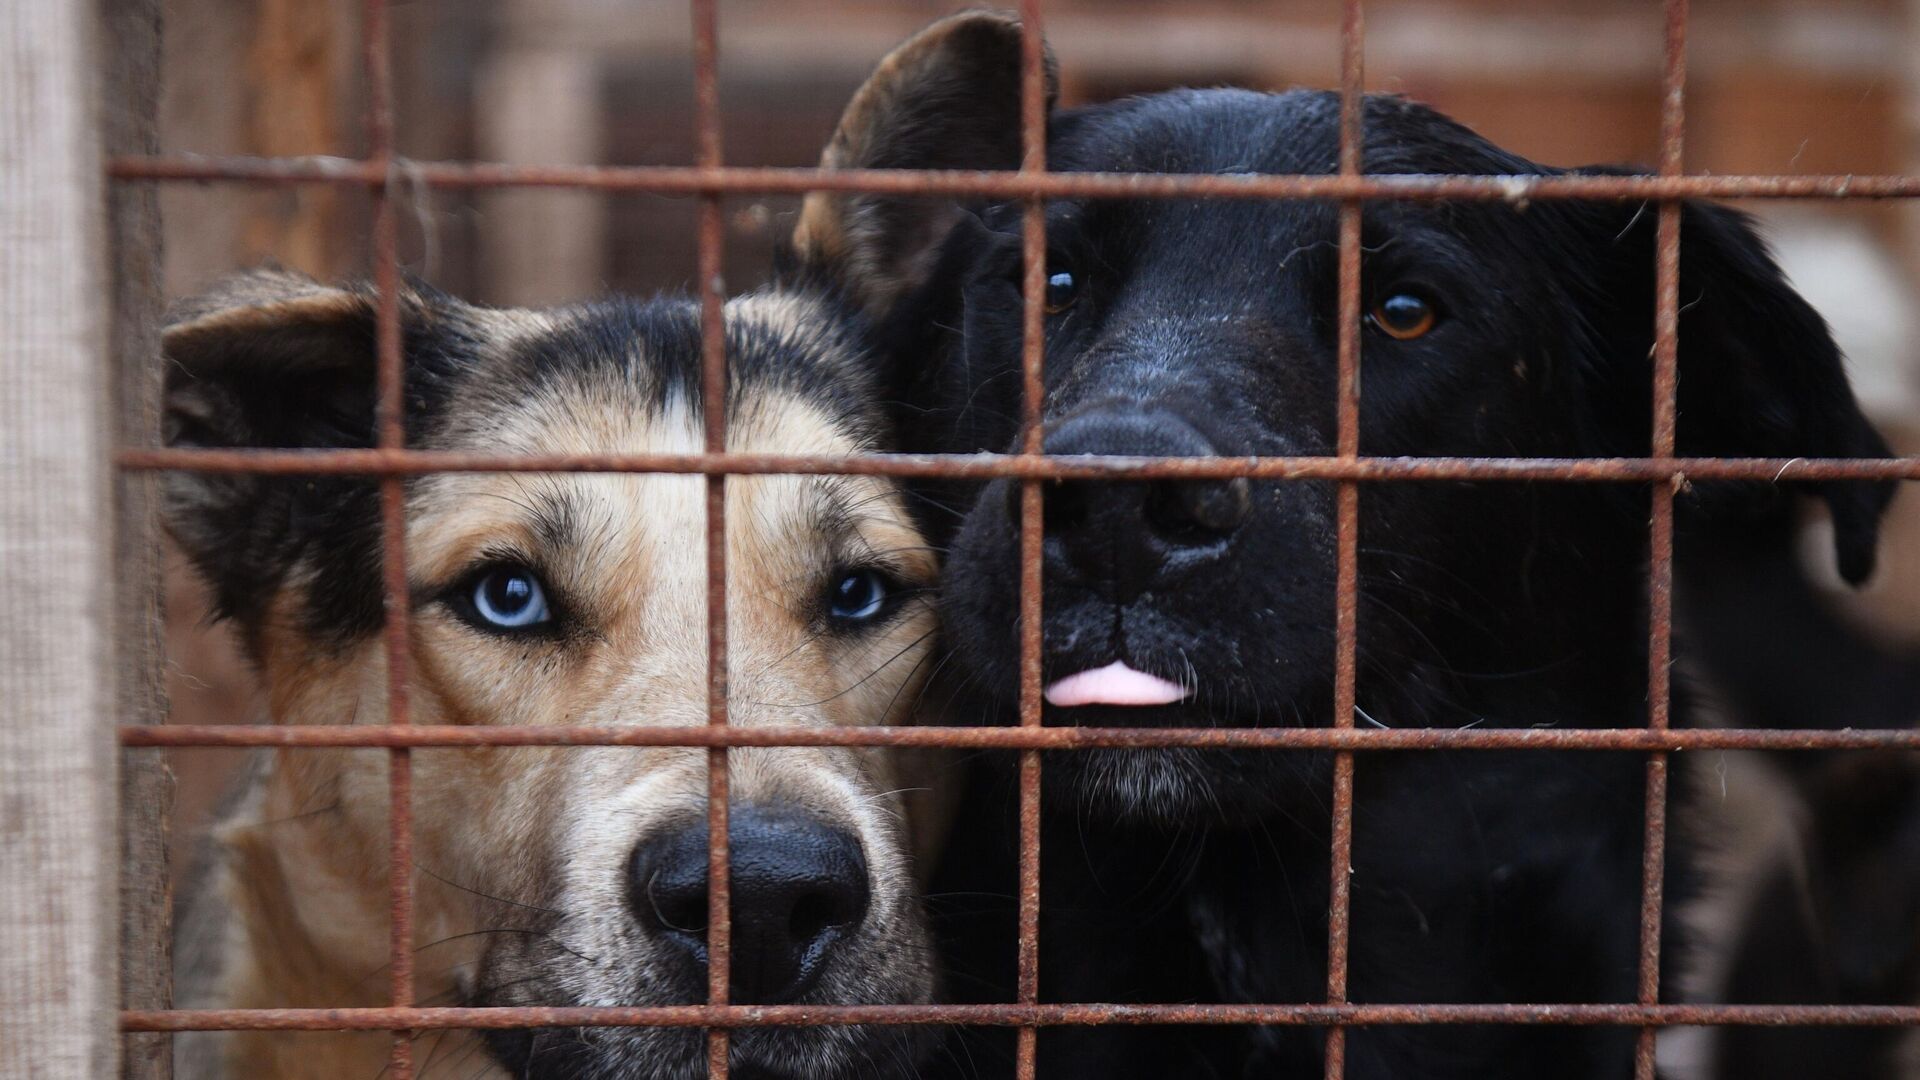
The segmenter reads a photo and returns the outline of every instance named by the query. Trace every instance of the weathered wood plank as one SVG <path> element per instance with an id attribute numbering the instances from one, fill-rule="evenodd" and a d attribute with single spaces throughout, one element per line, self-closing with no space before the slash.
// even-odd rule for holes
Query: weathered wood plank
<path id="1" fill-rule="evenodd" d="M 86 3 L 0 4 L 0 367 L 0 596 L 6 596 L 8 617 L 0 622 L 0 696 L 8 715 L 0 725 L 0 1076 L 98 1079 L 118 1072 L 115 797 L 114 684 L 111 672 L 113 501 L 109 465 L 111 367 L 106 359 L 95 10 Z"/>
<path id="2" fill-rule="evenodd" d="M 120 761 L 120 998 L 126 1007 L 152 1009 L 171 1006 L 171 901 L 168 850 L 174 784 L 164 751 L 126 751 Z M 113 433 L 119 445 L 159 444 L 158 330 L 162 301 L 158 200 L 152 185 L 110 185 L 105 206 L 113 310 L 109 336 L 115 383 Z M 154 476 L 128 473 L 115 477 L 115 560 L 114 663 L 115 717 L 124 724 L 164 722 L 168 709 L 164 692 L 159 550 L 153 516 Z M 97 0 L 101 29 L 102 143 L 106 154 L 156 153 L 161 56 L 160 0 Z M 171 1036 L 138 1033 L 123 1038 L 122 1076 L 128 1080 L 171 1080 Z"/>
<path id="3" fill-rule="evenodd" d="M 509 41 L 483 59 L 475 80 L 476 151 L 484 158 L 517 163 L 591 163 L 603 160 L 604 74 L 594 54 L 543 45 L 534 41 Z M 591 191 L 486 191 L 477 201 L 486 225 L 479 236 L 480 293 L 490 302 L 527 305 L 565 302 L 597 294 L 604 286 L 608 208 L 605 196 Z M 581 17 L 582 0 L 563 2 L 515 0 L 502 8 L 505 15 L 521 16 L 533 9 L 541 21 L 558 25 Z"/>

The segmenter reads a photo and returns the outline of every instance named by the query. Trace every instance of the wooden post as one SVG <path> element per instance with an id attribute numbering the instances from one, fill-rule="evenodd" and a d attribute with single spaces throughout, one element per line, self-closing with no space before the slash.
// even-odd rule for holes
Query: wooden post
<path id="1" fill-rule="evenodd" d="M 164 750 L 126 750 L 120 759 L 119 808 L 120 1003 L 127 1008 L 160 1009 L 171 1007 L 171 871 L 167 856 L 174 783 Z M 160 352 L 157 335 L 162 305 L 160 226 L 155 186 L 121 184 L 108 187 L 105 204 L 112 307 L 109 331 L 114 409 L 112 432 L 118 446 L 159 445 Z M 165 721 L 159 546 L 154 523 L 154 474 L 128 473 L 115 479 L 114 710 L 120 724 L 153 724 Z M 160 0 L 98 0 L 101 32 L 102 145 L 109 154 L 156 153 L 161 57 Z M 171 1080 L 172 1037 L 149 1033 L 125 1036 L 122 1048 L 124 1080 Z"/>
<path id="2" fill-rule="evenodd" d="M 245 152 L 264 157 L 346 153 L 339 134 L 342 38 L 353 40 L 344 13 L 357 5 L 293 0 L 252 0 L 252 30 L 245 59 Z M 339 273 L 343 229 L 340 190 L 329 185 L 288 190 L 282 199 L 256 202 L 243 224 L 242 249 L 246 262 L 269 260 L 324 279 Z"/>
<path id="3" fill-rule="evenodd" d="M 481 159 L 517 163 L 601 163 L 604 114 L 603 73 L 593 54 L 544 38 L 544 28 L 574 26 L 588 4 L 514 1 L 503 6 L 504 43 L 483 61 L 475 81 L 476 149 Z M 477 199 L 485 225 L 480 234 L 479 273 L 482 298 L 495 304 L 538 304 L 571 301 L 595 295 L 604 289 L 608 210 L 605 195 L 589 191 L 484 191 Z"/>
<path id="4" fill-rule="evenodd" d="M 1906 46 L 1901 51 L 1906 59 L 1902 76 L 1901 130 L 1897 133 L 1903 151 L 1902 160 L 1909 171 L 1920 169 L 1920 0 L 1907 0 L 1903 11 L 1896 14 Z M 1900 211 L 1904 221 L 1905 243 L 1901 245 L 1910 279 L 1920 289 L 1920 200 L 1909 199 L 1900 202 Z"/>
<path id="5" fill-rule="evenodd" d="M 0 1075 L 51 1080 L 110 1077 L 118 1073 L 116 883 L 113 627 L 113 496 L 108 451 L 112 436 L 107 351 L 96 11 L 89 3 L 8 3 L 0 16 L 0 368 L 0 589 L 8 613 L 0 625 L 0 853 Z"/>

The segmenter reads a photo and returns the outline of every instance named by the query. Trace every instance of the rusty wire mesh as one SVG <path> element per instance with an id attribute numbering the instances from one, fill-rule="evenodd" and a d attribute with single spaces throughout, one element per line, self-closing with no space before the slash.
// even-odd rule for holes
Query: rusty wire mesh
<path id="1" fill-rule="evenodd" d="M 1715 749 L 1920 749 L 1920 730 L 1670 730 L 1674 497 L 1688 480 L 1920 480 L 1920 459 L 1678 458 L 1675 450 L 1680 198 L 1920 198 L 1920 176 L 1683 175 L 1688 0 L 1666 0 L 1659 167 L 1656 176 L 1366 176 L 1360 148 L 1364 26 L 1361 0 L 1342 0 L 1338 172 L 1327 176 L 1047 173 L 1041 0 L 1021 0 L 1023 158 L 1016 172 L 730 168 L 723 164 L 717 77 L 716 0 L 691 0 L 697 153 L 693 167 L 616 167 L 406 161 L 404 182 L 394 150 L 389 0 L 363 0 L 370 152 L 364 160 L 125 156 L 106 163 L 113 180 L 355 185 L 372 193 L 378 353 L 377 446 L 363 451 L 122 450 L 122 469 L 378 477 L 389 677 L 387 723 L 362 726 L 131 726 L 120 729 L 122 746 L 384 747 L 390 756 L 391 1007 L 125 1011 L 122 1030 L 392 1030 L 392 1076 L 412 1077 L 411 1035 L 424 1030 L 596 1026 L 685 1026 L 707 1030 L 709 1075 L 724 1080 L 731 1029 L 767 1025 L 922 1024 L 1016 1026 L 1018 1076 L 1034 1077 L 1037 1028 L 1060 1024 L 1248 1024 L 1325 1026 L 1327 1078 L 1343 1077 L 1347 1027 L 1386 1024 L 1541 1024 L 1637 1026 L 1636 1077 L 1653 1080 L 1655 1032 L 1676 1025 L 1920 1025 L 1920 1006 L 1661 1004 L 1660 953 L 1669 753 Z M 722 400 L 727 375 L 721 324 L 722 199 L 727 195 L 835 191 L 1023 200 L 1023 440 L 1019 454 L 812 456 L 727 453 L 723 409 L 706 409 L 703 454 L 511 456 L 406 450 L 403 438 L 396 206 L 401 183 L 437 188 L 545 187 L 697 195 L 704 400 Z M 688 746 L 709 748 L 709 973 L 707 1005 L 643 1007 L 420 1007 L 413 1004 L 411 750 L 418 746 Z M 404 478 L 441 471 L 634 472 L 693 473 L 706 477 L 709 706 L 705 728 L 415 726 L 409 723 Z M 1040 437 L 1047 198 L 1316 198 L 1340 203 L 1337 452 L 1333 457 L 1046 459 Z M 1652 441 L 1648 457 L 1626 459 L 1370 458 L 1359 455 L 1361 210 L 1366 200 L 1456 201 L 1605 200 L 1658 202 Z M 1019 750 L 1018 1001 L 984 1005 L 735 1006 L 729 1004 L 728 748 L 808 745 L 987 747 Z M 1335 751 L 1327 985 L 1323 1004 L 1041 1004 L 1038 1000 L 1041 750 L 1182 746 Z M 1355 753 L 1408 749 L 1642 751 L 1648 756 L 1636 1004 L 1354 1004 L 1346 1001 Z M 1015 727 L 735 728 L 727 723 L 725 477 L 773 472 L 1021 480 L 1019 725 Z M 1316 729 L 1108 729 L 1040 726 L 1041 485 L 1044 480 L 1233 477 L 1337 482 L 1335 726 Z M 1646 484 L 1651 489 L 1648 718 L 1644 729 L 1358 729 L 1354 727 L 1359 483 L 1462 480 Z"/>

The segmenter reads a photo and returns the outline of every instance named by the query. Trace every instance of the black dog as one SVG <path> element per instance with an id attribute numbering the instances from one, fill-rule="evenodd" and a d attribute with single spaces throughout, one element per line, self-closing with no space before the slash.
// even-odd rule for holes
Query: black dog
<path id="1" fill-rule="evenodd" d="M 1314 455 L 1334 452 L 1337 212 L 1328 202 L 1058 200 L 1047 205 L 1046 450 L 1055 454 Z M 1365 209 L 1363 452 L 1368 455 L 1643 456 L 1649 448 L 1655 212 L 1633 204 L 1392 204 Z M 1045 768 L 1041 988 L 1047 1001 L 1302 1002 L 1325 1000 L 1330 756 L 1312 753 L 1102 749 L 1049 755 Z M 1617 1002 L 1634 1000 L 1645 770 L 1639 755 L 1458 752 L 1362 756 L 1357 766 L 1350 993 L 1359 1002 Z M 1498 483 L 1371 484 L 1361 498 L 1359 721 L 1381 726 L 1622 728 L 1647 722 L 1647 492 L 1637 486 Z M 1044 661 L 1049 724 L 1180 726 L 1327 725 L 1331 710 L 1335 492 L 1328 483 L 1063 484 L 1046 493 Z M 800 255 L 831 266 L 880 327 L 911 450 L 965 452 L 1017 444 L 1021 206 L 823 195 L 810 199 L 795 236 Z M 1825 325 L 1784 281 L 1743 217 L 1720 208 L 1689 205 L 1683 220 L 1680 450 L 1683 455 L 1874 455 L 1886 451 L 1857 409 Z M 828 166 L 1010 169 L 1019 163 L 1017 28 L 1001 16 L 972 13 L 936 25 L 892 54 L 855 98 L 824 158 Z M 1329 173 L 1336 167 L 1336 96 L 1207 90 L 1164 93 L 1050 115 L 1047 165 L 1058 171 Z M 1017 489 L 1000 482 L 930 488 L 935 541 L 949 544 L 943 611 L 961 682 L 996 717 L 1010 716 L 1016 682 Z M 1603 1028 L 1429 1026 L 1355 1029 L 1348 1037 L 1348 1077 L 1620 1077 L 1630 1074 L 1632 1032 Z M 1320 1076 L 1322 1032 L 1275 1028 L 1051 1029 L 1040 1036 L 1044 1076 Z M 1012 859 L 1005 774 L 986 774 L 964 815 L 941 899 L 954 996 L 1005 999 L 1011 987 L 1010 903 Z M 1380 96 L 1365 106 L 1365 168 L 1372 173 L 1550 174 L 1422 106 Z M 1697 484 L 1682 498 L 1684 519 L 1784 529 L 1792 498 L 1774 486 Z M 1826 484 L 1844 569 L 1856 581 L 1870 569 L 1883 488 Z M 955 1060 L 988 1073 L 1003 1067 L 984 1037 Z"/>

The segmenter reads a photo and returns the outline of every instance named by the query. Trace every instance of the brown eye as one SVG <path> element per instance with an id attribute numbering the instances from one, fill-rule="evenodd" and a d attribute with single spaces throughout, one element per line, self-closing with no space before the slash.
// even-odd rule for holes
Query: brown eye
<path id="1" fill-rule="evenodd" d="M 1070 272 L 1062 270 L 1049 271 L 1045 293 L 1044 308 L 1048 315 L 1059 314 L 1071 306 L 1078 297 L 1078 286 L 1075 276 Z"/>
<path id="2" fill-rule="evenodd" d="M 1411 292 L 1396 292 L 1375 304 L 1367 318 L 1383 332 L 1398 340 L 1411 340 L 1422 336 L 1432 330 L 1437 320 L 1437 312 L 1434 306 L 1422 296 Z"/>

